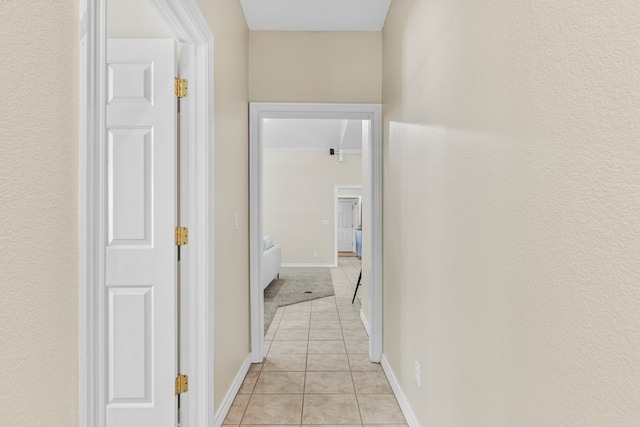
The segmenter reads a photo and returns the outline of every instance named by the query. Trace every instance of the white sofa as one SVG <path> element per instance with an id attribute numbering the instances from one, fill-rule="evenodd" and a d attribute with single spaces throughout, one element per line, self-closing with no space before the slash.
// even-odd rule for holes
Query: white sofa
<path id="1" fill-rule="evenodd" d="M 273 239 L 269 235 L 263 237 L 263 255 L 261 281 L 263 291 L 279 274 L 281 265 L 281 246 L 278 244 L 273 244 Z"/>

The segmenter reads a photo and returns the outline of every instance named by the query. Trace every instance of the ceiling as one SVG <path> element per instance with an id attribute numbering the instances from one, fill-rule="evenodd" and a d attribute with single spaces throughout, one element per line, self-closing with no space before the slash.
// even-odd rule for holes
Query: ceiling
<path id="1" fill-rule="evenodd" d="M 362 151 L 362 122 L 358 120 L 303 119 L 263 119 L 263 146 L 265 150 L 300 151 L 327 151 L 331 148 L 338 149 L 342 138 L 342 149 L 348 152 Z M 344 129 L 344 138 L 341 137 Z"/>
<path id="2" fill-rule="evenodd" d="M 383 26 L 392 0 L 240 0 L 249 30 L 294 31 L 381 31 Z"/>

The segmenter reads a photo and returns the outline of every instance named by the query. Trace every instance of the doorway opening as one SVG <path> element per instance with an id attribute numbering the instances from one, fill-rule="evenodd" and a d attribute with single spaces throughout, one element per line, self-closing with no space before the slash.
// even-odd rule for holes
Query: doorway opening
<path id="1" fill-rule="evenodd" d="M 361 244 L 363 217 L 362 185 L 335 185 L 334 191 L 334 264 L 337 265 L 339 257 L 362 257 Z M 360 246 L 357 244 L 360 238 Z"/>
<path id="2" fill-rule="evenodd" d="M 369 359 L 374 362 L 380 362 L 382 347 L 382 318 L 381 259 L 382 255 L 381 204 L 382 183 L 381 178 L 381 107 L 377 104 L 300 104 L 278 103 L 251 103 L 250 108 L 250 254 L 252 363 L 261 363 L 264 358 L 264 334 L 263 253 L 264 248 L 262 215 L 264 207 L 263 192 L 263 142 L 265 121 L 273 119 L 314 119 L 355 120 L 364 121 L 363 129 L 369 142 L 363 149 L 363 169 L 368 169 L 367 193 L 364 197 L 370 199 L 370 209 L 363 221 L 370 224 L 369 237 L 364 243 L 364 251 L 369 254 L 368 261 L 362 266 L 369 281 L 369 290 L 366 303 L 361 314 L 365 318 L 369 333 Z M 333 266 L 338 264 L 337 250 L 333 250 Z M 322 225 L 328 225 L 329 221 L 322 220 Z"/>
<path id="3" fill-rule="evenodd" d="M 338 246 L 338 255 L 347 256 L 352 256 L 355 252 L 355 233 L 356 229 L 361 227 L 355 217 L 357 211 L 359 211 L 359 204 L 358 199 L 339 197 L 338 200 L 338 219 L 335 223 L 335 227 L 338 232 L 338 238 L 336 243 Z"/>

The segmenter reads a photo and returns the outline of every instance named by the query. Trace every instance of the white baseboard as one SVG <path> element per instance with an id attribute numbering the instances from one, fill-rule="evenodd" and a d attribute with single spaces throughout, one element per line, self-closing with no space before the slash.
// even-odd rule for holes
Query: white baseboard
<path id="1" fill-rule="evenodd" d="M 215 414 L 214 423 L 214 427 L 221 427 L 242 384 L 251 365 L 251 355 L 248 355 L 240 369 L 233 383 L 221 405 L 219 411 Z"/>
<path id="2" fill-rule="evenodd" d="M 332 263 L 328 263 L 308 264 L 304 264 L 286 263 L 288 264 L 283 263 L 282 265 L 281 263 L 281 267 L 329 267 L 331 268 L 336 266 Z"/>
<path id="3" fill-rule="evenodd" d="M 360 311 L 360 318 L 362 322 L 368 336 L 370 336 L 370 329 L 368 320 L 365 315 L 362 309 Z"/>
<path id="4" fill-rule="evenodd" d="M 384 354 L 382 354 L 381 361 L 381 365 L 385 373 L 406 420 L 409 427 L 421 427 L 401 388 Z"/>

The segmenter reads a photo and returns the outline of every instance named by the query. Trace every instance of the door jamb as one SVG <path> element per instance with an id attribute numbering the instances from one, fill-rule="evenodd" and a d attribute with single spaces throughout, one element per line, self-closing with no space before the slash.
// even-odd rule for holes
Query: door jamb
<path id="1" fill-rule="evenodd" d="M 263 291 L 260 278 L 262 262 L 262 175 L 263 171 L 262 150 L 263 118 L 306 118 L 370 120 L 371 126 L 371 143 L 368 148 L 371 174 L 370 216 L 371 232 L 371 261 L 369 265 L 370 290 L 369 295 L 369 322 L 370 326 L 369 357 L 372 362 L 380 362 L 382 353 L 382 171 L 382 120 L 380 104 L 338 104 L 316 103 L 271 103 L 255 102 L 250 104 L 250 284 L 251 328 L 251 363 L 261 363 L 264 358 L 264 322 Z"/>
<path id="2" fill-rule="evenodd" d="M 190 227 L 191 240 L 189 247 L 188 283 L 193 284 L 188 296 L 189 313 L 185 320 L 189 331 L 188 338 L 187 360 L 190 379 L 190 396 L 188 404 L 189 421 L 191 426 L 213 426 L 213 414 L 211 410 L 213 397 L 213 247 L 213 35 L 194 0 L 150 0 L 175 34 L 175 38 L 188 50 L 189 65 L 180 68 L 187 71 L 192 91 L 186 99 L 190 114 L 187 126 L 190 139 L 187 179 L 189 191 L 186 195 L 188 208 L 182 224 Z M 105 138 L 106 64 L 106 0 L 80 0 L 80 73 L 79 188 L 79 425 L 83 427 L 105 426 L 105 346 L 104 319 L 104 242 L 104 183 L 105 155 L 103 150 Z"/>

